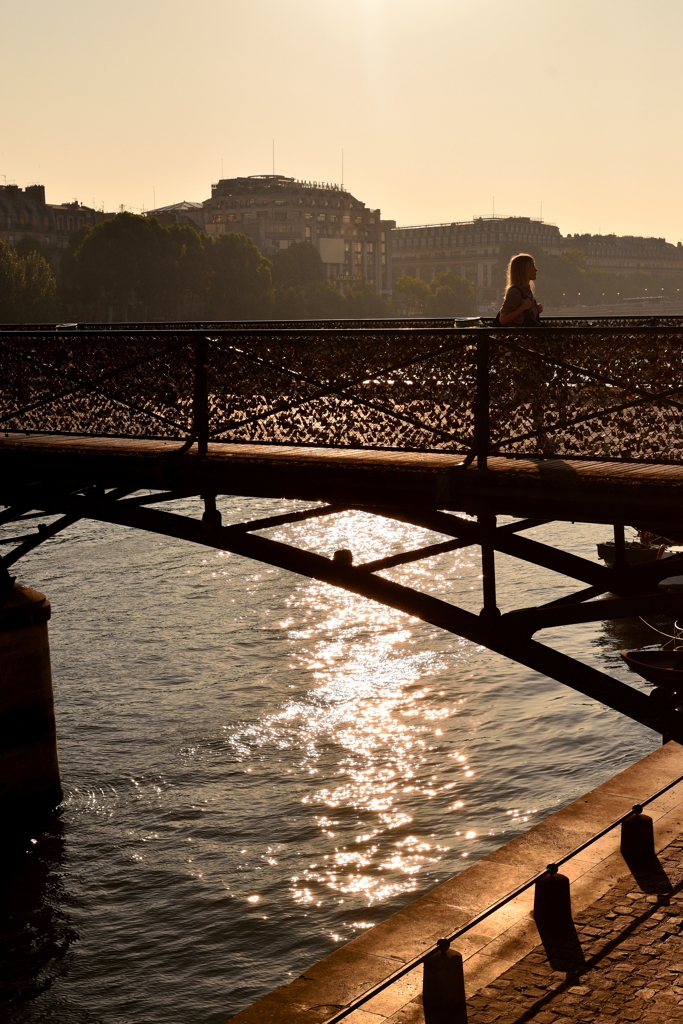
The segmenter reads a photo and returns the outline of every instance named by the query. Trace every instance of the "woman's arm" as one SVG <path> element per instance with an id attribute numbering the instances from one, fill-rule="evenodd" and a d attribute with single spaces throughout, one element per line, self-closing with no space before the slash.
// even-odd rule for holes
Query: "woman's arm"
<path id="1" fill-rule="evenodd" d="M 532 300 L 526 297 L 522 302 L 518 308 L 510 312 L 505 312 L 501 311 L 499 315 L 499 319 L 502 326 L 504 326 L 516 319 L 526 311 L 532 307 Z"/>

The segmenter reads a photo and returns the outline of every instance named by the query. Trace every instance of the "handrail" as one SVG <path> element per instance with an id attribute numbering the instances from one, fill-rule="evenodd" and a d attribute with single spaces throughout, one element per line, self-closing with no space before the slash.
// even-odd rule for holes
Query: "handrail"
<path id="1" fill-rule="evenodd" d="M 42 387 L 32 394 L 17 389 L 19 406 L 0 412 L 0 424 L 6 433 L 57 433 L 183 440 L 186 451 L 195 438 L 203 455 L 210 441 L 226 441 L 225 435 L 240 430 L 258 434 L 255 426 L 275 415 L 289 414 L 314 401 L 346 401 L 360 411 L 361 435 L 335 437 L 335 446 L 393 450 L 385 430 L 384 444 L 376 444 L 372 429 L 382 419 L 395 421 L 406 436 L 398 450 L 444 451 L 464 456 L 463 470 L 476 459 L 478 468 L 486 471 L 488 458 L 497 455 L 514 458 L 542 448 L 542 458 L 552 454 L 557 444 L 563 445 L 562 458 L 676 464 L 681 458 L 669 458 L 672 442 L 661 420 L 655 443 L 641 444 L 635 457 L 629 438 L 641 438 L 630 422 L 622 431 L 601 444 L 596 439 L 596 421 L 613 415 L 622 417 L 635 408 L 665 405 L 680 413 L 683 384 L 666 387 L 658 370 L 649 385 L 622 379 L 623 369 L 614 377 L 599 367 L 581 365 L 581 353 L 563 360 L 564 343 L 579 334 L 594 351 L 593 337 L 604 339 L 638 336 L 642 351 L 648 351 L 660 336 L 679 346 L 683 333 L 683 323 L 654 325 L 655 318 L 637 318 L 618 325 L 567 321 L 545 322 L 534 329 L 495 326 L 484 317 L 474 327 L 454 326 L 453 321 L 368 321 L 329 322 L 322 327 L 314 322 L 194 324 L 128 325 L 126 330 L 108 330 L 105 325 L 84 325 L 81 333 L 23 326 L 0 330 L 0 356 L 27 361 L 41 374 L 52 372 L 60 380 L 61 390 L 47 395 Z M 504 407 L 502 423 L 493 418 L 489 388 L 500 376 L 500 366 L 491 366 L 491 356 L 509 351 L 552 370 L 550 385 L 563 372 L 603 389 L 596 402 L 591 398 L 566 407 L 564 392 L 550 393 L 552 415 L 546 417 L 540 391 L 531 404 L 531 424 L 514 421 Z M 363 374 L 380 377 L 445 355 L 461 347 L 471 379 L 466 399 L 455 398 L 451 420 L 423 412 L 432 397 L 426 385 L 406 402 L 384 393 L 351 392 L 357 385 L 382 382 L 362 380 Z M 212 368 L 206 357 L 213 352 L 246 358 L 275 378 L 289 378 L 314 390 L 303 394 L 284 392 L 258 407 L 241 408 L 231 413 L 208 410 Z M 136 393 L 126 382 L 132 370 L 185 347 L 191 351 L 193 383 L 185 382 L 186 398 L 192 386 L 191 417 L 177 415 L 182 405 L 162 398 L 156 405 L 141 391 Z M 65 410 L 57 408 L 56 421 L 43 425 L 37 412 L 73 396 L 93 402 L 96 394 L 134 418 L 146 417 L 145 429 L 127 430 L 128 421 L 115 420 L 115 430 L 100 433 L 95 415 L 86 430 L 72 429 Z M 317 363 L 308 372 L 287 364 L 289 349 L 279 358 L 271 341 L 302 342 L 306 354 L 311 339 L 341 344 L 354 370 L 349 380 L 333 359 L 320 381 Z M 103 363 L 90 378 L 79 368 L 49 365 L 50 340 L 65 340 L 69 349 L 92 344 L 95 364 Z M 366 337 L 376 338 L 383 363 L 366 366 L 361 356 Z M 119 366 L 110 365 L 128 352 L 122 340 L 143 353 Z M 565 445 L 561 434 L 574 430 L 576 444 Z M 249 345 L 252 338 L 266 341 L 266 353 Z M 304 430 L 296 435 L 296 444 L 313 443 Z M 328 447 L 313 429 L 315 446 Z M 578 428 L 591 423 L 585 439 Z M 682 439 L 676 434 L 676 456 Z M 648 408 L 641 416 L 655 415 Z"/>
<path id="2" fill-rule="evenodd" d="M 451 943 L 532 887 L 549 872 L 554 872 L 561 866 L 618 827 L 633 813 L 639 814 L 644 808 L 683 781 L 683 774 L 674 780 L 618 818 L 593 836 L 510 892 L 471 919 L 446 938 L 447 942 Z M 438 951 L 444 940 L 440 940 L 425 951 L 408 962 L 402 967 L 355 999 L 344 1008 L 325 1020 L 323 1024 L 338 1024 L 353 1012 L 409 973 Z"/>

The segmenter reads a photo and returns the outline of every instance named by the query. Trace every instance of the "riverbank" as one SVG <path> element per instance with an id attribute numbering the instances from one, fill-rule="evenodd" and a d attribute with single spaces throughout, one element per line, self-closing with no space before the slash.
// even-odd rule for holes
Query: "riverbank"
<path id="1" fill-rule="evenodd" d="M 620 831 L 614 830 L 562 867 L 572 882 L 572 904 L 580 941 L 588 955 L 583 969 L 564 971 L 551 969 L 532 916 L 533 890 L 528 890 L 453 944 L 463 956 L 471 1024 L 523 1020 L 549 1024 L 574 1019 L 566 1013 L 579 997 L 597 992 L 594 1016 L 580 1019 L 595 1020 L 611 1001 L 620 1006 L 638 1000 L 631 1012 L 646 1013 L 648 1005 L 680 1009 L 671 978 L 672 960 L 680 964 L 680 950 L 674 941 L 652 952 L 653 938 L 679 935 L 683 870 L 678 853 L 683 843 L 683 784 L 676 786 L 647 808 L 655 824 L 655 845 L 675 896 L 642 892 L 619 851 Z M 319 1024 L 425 950 L 544 868 L 546 864 L 562 858 L 643 800 L 683 774 L 683 747 L 671 741 L 448 881 L 431 890 L 376 927 L 312 966 L 294 982 L 277 990 L 231 1019 L 240 1024 L 298 1024 L 304 1020 Z M 420 1024 L 423 1020 L 420 995 L 421 966 L 346 1018 L 354 1024 Z M 610 973 L 623 958 L 633 967 L 633 955 L 640 955 L 637 985 L 618 986 Z M 658 910 L 671 902 L 675 913 Z"/>

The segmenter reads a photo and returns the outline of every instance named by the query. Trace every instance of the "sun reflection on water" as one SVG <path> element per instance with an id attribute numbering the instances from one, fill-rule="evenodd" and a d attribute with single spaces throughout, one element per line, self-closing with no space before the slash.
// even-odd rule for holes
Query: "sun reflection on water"
<path id="1" fill-rule="evenodd" d="M 233 732 L 231 742 L 244 759 L 266 748 L 294 751 L 299 773 L 313 778 L 320 772 L 326 782 L 306 789 L 300 803 L 316 812 L 314 820 L 328 852 L 291 877 L 291 897 L 298 903 L 319 905 L 320 901 L 341 895 L 370 905 L 416 890 L 416 876 L 427 865 L 435 865 L 449 848 L 411 831 L 416 803 L 442 798 L 444 815 L 463 810 L 464 800 L 452 801 L 454 787 L 462 789 L 472 772 L 463 753 L 442 750 L 447 766 L 434 775 L 433 754 L 442 742 L 447 721 L 462 712 L 462 700 L 433 685 L 436 678 L 452 669 L 461 642 L 454 638 L 449 652 L 417 649 L 410 620 L 394 611 L 313 581 L 294 590 L 288 602 L 292 613 L 280 624 L 291 644 L 293 668 L 310 687 L 271 713 Z M 399 547 L 423 543 L 434 534 L 360 513 L 343 513 L 325 520 L 271 532 L 274 537 L 331 555 L 338 547 L 352 547 L 357 563 L 380 557 Z M 462 769 L 456 782 L 448 763 Z"/>

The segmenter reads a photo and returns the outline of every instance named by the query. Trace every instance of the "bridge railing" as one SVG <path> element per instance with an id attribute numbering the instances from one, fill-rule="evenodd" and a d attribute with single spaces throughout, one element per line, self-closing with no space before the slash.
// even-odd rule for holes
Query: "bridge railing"
<path id="1" fill-rule="evenodd" d="M 201 450 L 210 442 L 257 443 L 447 452 L 477 455 L 482 466 L 490 455 L 620 459 L 677 462 L 683 457 L 683 367 L 681 360 L 683 329 L 675 318 L 640 318 L 616 322 L 550 321 L 542 329 L 458 328 L 435 321 L 366 322 L 320 327 L 300 324 L 205 326 L 189 330 L 173 325 L 66 331 L 35 329 L 0 330 L 0 430 L 19 432 L 199 441 Z"/>

